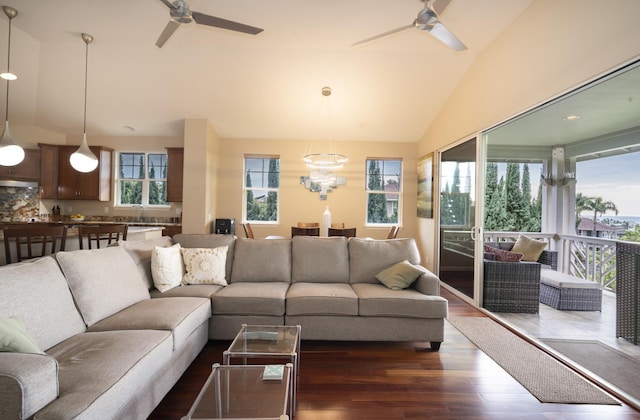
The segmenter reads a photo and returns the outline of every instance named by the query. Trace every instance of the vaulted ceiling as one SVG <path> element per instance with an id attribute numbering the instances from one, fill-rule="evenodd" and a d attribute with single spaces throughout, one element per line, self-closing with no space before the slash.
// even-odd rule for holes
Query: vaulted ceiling
<path id="1" fill-rule="evenodd" d="M 437 0 L 435 8 L 447 6 L 439 18 L 468 46 L 468 51 L 455 52 L 425 32 L 413 28 L 354 47 L 352 43 L 412 23 L 424 5 L 419 0 L 188 0 L 191 10 L 263 28 L 260 34 L 252 35 L 190 23 L 182 25 L 161 49 L 154 44 L 169 19 L 169 8 L 159 0 L 5 0 L 3 4 L 16 8 L 20 14 L 12 21 L 11 70 L 20 76 L 11 84 L 9 119 L 12 125 L 33 125 L 71 135 L 81 135 L 84 93 L 85 45 L 80 35 L 83 31 L 96 37 L 89 47 L 87 123 L 88 135 L 182 136 L 184 118 L 208 118 L 222 138 L 289 139 L 317 139 L 418 142 L 476 58 L 494 38 L 506 28 L 535 0 Z M 0 69 L 6 69 L 8 18 L 0 16 Z M 331 86 L 333 93 L 328 99 L 320 94 L 323 86 Z M 0 93 L 4 98 L 5 84 L 0 82 Z"/>

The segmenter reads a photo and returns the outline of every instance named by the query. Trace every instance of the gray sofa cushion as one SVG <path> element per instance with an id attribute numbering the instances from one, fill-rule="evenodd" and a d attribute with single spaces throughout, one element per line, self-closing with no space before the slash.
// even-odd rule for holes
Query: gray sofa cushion
<path id="1" fill-rule="evenodd" d="M 234 258 L 231 279 L 231 283 L 246 282 L 291 282 L 291 239 L 256 239 L 238 238 L 235 245 Z"/>
<path id="2" fill-rule="evenodd" d="M 412 264 L 420 264 L 420 255 L 416 244 L 414 238 L 408 238 L 384 240 L 370 240 L 358 238 L 350 238 L 349 243 L 350 267 L 350 284 L 365 283 L 380 284 L 375 275 L 401 261 L 406 260 Z"/>
<path id="3" fill-rule="evenodd" d="M 154 298 L 179 297 L 199 297 L 210 298 L 224 286 L 209 284 L 195 284 L 193 285 L 184 285 L 162 292 L 156 289 L 150 291 L 151 297 Z"/>
<path id="4" fill-rule="evenodd" d="M 66 281 L 55 259 L 50 256 L 28 262 L 7 265 L 0 267 L 0 281 L 2 285 L 2 291 L 0 295 L 0 318 L 15 316 L 19 318 L 25 325 L 29 334 L 33 337 L 40 349 L 45 350 L 74 335 L 83 332 L 86 328 L 73 300 Z"/>
<path id="5" fill-rule="evenodd" d="M 290 283 L 282 282 L 260 282 L 256 283 L 244 282 L 234 283 L 222 289 L 212 297 L 212 314 L 236 315 L 268 315 L 283 316 L 285 312 L 285 296 Z"/>
<path id="6" fill-rule="evenodd" d="M 55 357 L 59 364 L 59 377 L 60 397 L 40 411 L 36 418 L 49 419 L 71 419 L 75 418 L 94 419 L 117 418 L 117 407 L 125 406 L 127 396 L 132 399 L 139 387 L 148 382 L 150 373 L 157 372 L 160 366 L 164 366 L 171 360 L 173 340 L 169 331 L 140 330 L 132 331 L 88 332 L 74 336 L 51 349 L 50 354 Z"/>
<path id="7" fill-rule="evenodd" d="M 228 246 L 225 270 L 225 279 L 229 280 L 231 277 L 232 266 L 234 257 L 235 236 L 231 235 L 213 234 L 175 234 L 172 239 L 174 244 L 179 243 L 182 248 L 215 248 L 223 246 Z"/>
<path id="8" fill-rule="evenodd" d="M 172 245 L 171 237 L 166 236 L 164 237 L 138 241 L 118 241 L 118 246 L 122 246 L 129 254 L 134 261 L 145 283 L 150 290 L 154 288 L 154 284 L 151 271 L 151 260 L 153 251 L 156 246 L 163 247 L 168 247 Z"/>
<path id="9" fill-rule="evenodd" d="M 202 323 L 207 322 L 211 315 L 211 301 L 205 298 L 183 297 L 146 299 L 128 307 L 119 312 L 100 321 L 88 328 L 89 332 L 100 331 L 129 330 L 143 330 L 147 329 L 172 331 L 174 344 L 174 349 L 179 348 Z"/>
<path id="10" fill-rule="evenodd" d="M 291 241 L 292 267 L 292 282 L 335 283 L 349 283 L 349 257 L 348 246 L 346 237 L 335 237 L 325 238 L 305 236 L 294 236 Z"/>
<path id="11" fill-rule="evenodd" d="M 359 298 L 359 316 L 382 316 L 420 318 L 446 318 L 448 310 L 447 300 L 439 296 L 431 296 L 425 295 L 413 289 L 391 290 L 385 286 L 380 284 L 373 284 L 362 283 L 351 285 Z"/>
<path id="12" fill-rule="evenodd" d="M 305 283 L 299 282 L 291 285 L 287 293 L 286 304 L 286 315 L 345 315 L 356 316 L 358 313 L 358 298 L 350 285 L 341 283 Z"/>
<path id="13" fill-rule="evenodd" d="M 141 300 L 150 298 L 149 292 L 137 269 L 135 264 L 124 248 L 117 246 L 92 250 L 82 250 L 67 252 L 60 252 L 56 255 L 85 323 L 89 326 Z"/>

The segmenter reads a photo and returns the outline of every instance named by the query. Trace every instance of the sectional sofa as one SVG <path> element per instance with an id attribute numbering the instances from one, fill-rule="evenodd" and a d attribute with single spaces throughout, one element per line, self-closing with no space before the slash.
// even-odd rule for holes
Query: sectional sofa
<path id="1" fill-rule="evenodd" d="M 302 325 L 302 339 L 328 340 L 428 341 L 436 351 L 444 338 L 444 319 L 447 315 L 447 301 L 439 295 L 439 280 L 434 274 L 419 266 L 419 254 L 414 239 L 377 240 L 299 237 L 278 240 L 240 239 L 227 235 L 181 235 L 139 242 L 123 241 L 118 246 L 101 249 L 65 252 L 33 261 L 0 267 L 0 322 L 18 320 L 33 345 L 25 351 L 0 351 L 0 418 L 5 419 L 143 419 L 149 415 L 209 340 L 227 340 L 233 338 L 242 323 L 264 325 Z M 184 284 L 161 292 L 154 287 L 151 254 L 175 245 L 196 251 L 211 249 L 224 250 L 223 284 Z"/>

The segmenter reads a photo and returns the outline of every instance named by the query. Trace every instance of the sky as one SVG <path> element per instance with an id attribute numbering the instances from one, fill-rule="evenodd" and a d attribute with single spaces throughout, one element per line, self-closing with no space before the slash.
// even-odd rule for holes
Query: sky
<path id="1" fill-rule="evenodd" d="M 619 216 L 640 216 L 640 153 L 630 153 L 612 157 L 596 159 L 577 163 L 576 172 L 577 181 L 576 191 L 588 197 L 602 197 L 604 201 L 611 201 L 617 206 Z M 604 217 L 616 215 L 612 212 L 604 215 Z"/>

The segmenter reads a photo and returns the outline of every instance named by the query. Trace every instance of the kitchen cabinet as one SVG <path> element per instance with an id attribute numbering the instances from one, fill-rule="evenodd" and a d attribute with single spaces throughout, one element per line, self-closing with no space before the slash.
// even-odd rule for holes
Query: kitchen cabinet
<path id="1" fill-rule="evenodd" d="M 40 199 L 58 199 L 58 145 L 39 144 L 40 150 Z"/>
<path id="2" fill-rule="evenodd" d="M 0 179 L 4 180 L 27 181 L 33 181 L 38 182 L 40 179 L 40 149 L 24 149 L 25 157 L 23 161 L 17 165 L 13 166 L 0 166 Z"/>
<path id="3" fill-rule="evenodd" d="M 77 150 L 78 146 L 59 146 L 58 155 L 58 199 L 65 200 L 87 200 L 110 201 L 111 194 L 112 149 L 99 146 L 90 146 L 91 151 L 98 157 L 99 163 L 97 168 L 91 172 L 87 173 L 82 173 L 75 170 L 71 165 L 69 161 L 70 156 Z"/>
<path id="4" fill-rule="evenodd" d="M 183 179 L 184 157 L 184 148 L 166 148 L 167 152 L 167 201 L 172 202 L 182 202 L 183 196 Z"/>

